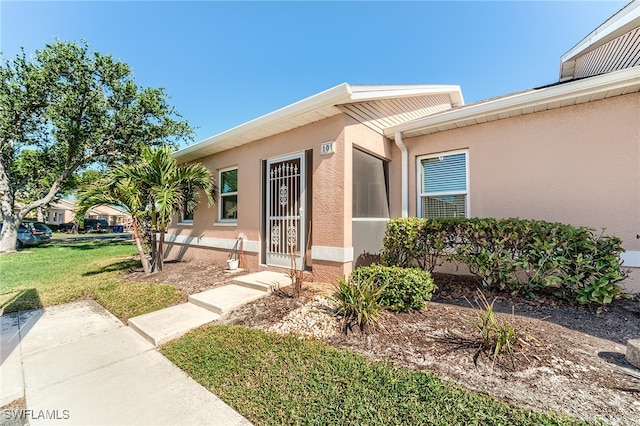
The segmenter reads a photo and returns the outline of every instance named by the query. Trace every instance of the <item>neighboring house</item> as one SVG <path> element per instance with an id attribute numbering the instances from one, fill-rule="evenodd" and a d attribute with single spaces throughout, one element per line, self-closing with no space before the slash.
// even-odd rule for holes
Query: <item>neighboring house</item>
<path id="1" fill-rule="evenodd" d="M 90 219 L 103 219 L 107 221 L 110 226 L 121 225 L 127 225 L 131 223 L 132 219 L 130 214 L 119 209 L 115 207 L 107 205 L 100 205 L 102 206 L 97 206 L 90 209 L 85 213 L 85 218 Z"/>
<path id="2" fill-rule="evenodd" d="M 58 201 L 50 204 L 45 220 L 46 224 L 55 224 L 57 225 L 70 222 L 74 220 L 76 205 L 75 203 L 69 200 L 65 199 L 59 199 Z"/>
<path id="3" fill-rule="evenodd" d="M 204 258 L 222 263 L 242 239 L 246 268 L 290 267 L 290 252 L 307 256 L 297 256 L 297 267 L 310 269 L 316 279 L 334 281 L 380 250 L 387 219 L 402 216 L 516 217 L 542 219 L 606 229 L 623 240 L 625 265 L 633 268 L 627 285 L 640 288 L 640 3 L 635 0 L 599 27 L 561 58 L 560 82 L 464 106 L 458 86 L 355 86 L 343 84 L 178 151 L 175 156 L 179 162 L 201 162 L 214 172 L 220 188 L 219 202 L 210 208 L 204 202 L 181 220 L 176 220 L 166 239 L 172 243 L 169 255 Z"/>
<path id="4" fill-rule="evenodd" d="M 90 219 L 103 219 L 107 221 L 110 226 L 119 225 L 128 225 L 131 221 L 131 215 L 115 207 L 106 205 L 101 205 L 89 209 L 85 214 L 85 218 Z M 60 224 L 75 221 L 75 213 L 77 206 L 73 201 L 66 199 L 59 199 L 57 202 L 51 203 L 46 219 L 46 223 L 51 224 Z"/>

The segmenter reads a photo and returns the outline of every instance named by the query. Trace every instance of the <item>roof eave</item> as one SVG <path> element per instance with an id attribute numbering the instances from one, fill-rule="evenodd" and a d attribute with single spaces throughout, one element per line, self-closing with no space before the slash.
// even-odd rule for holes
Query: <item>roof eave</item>
<path id="1" fill-rule="evenodd" d="M 449 94 L 455 107 L 464 104 L 461 88 L 459 85 L 390 85 L 386 86 L 368 85 L 355 85 L 351 88 L 353 92 L 350 101 L 351 102 L 371 101 L 379 99 L 411 97 L 416 96 L 426 95 Z"/>
<path id="2" fill-rule="evenodd" d="M 307 113 L 322 110 L 325 116 L 339 115 L 341 111 L 335 106 L 348 103 L 371 101 L 388 98 L 409 97 L 420 95 L 445 94 L 449 95 L 453 106 L 458 106 L 464 103 L 460 86 L 456 85 L 352 85 L 344 83 L 235 127 L 189 146 L 175 152 L 174 157 L 181 162 L 192 161 L 228 149 L 239 146 L 252 140 L 252 134 L 266 128 L 275 128 L 288 121 Z M 272 134 L 268 132 L 263 137 L 267 137 Z"/>
<path id="3" fill-rule="evenodd" d="M 247 133 L 267 125 L 272 125 L 278 122 L 297 115 L 316 109 L 319 105 L 323 105 L 340 102 L 345 99 L 350 99 L 351 91 L 350 85 L 345 82 L 339 85 L 269 113 L 208 138 L 179 150 L 174 153 L 174 157 L 180 161 L 188 161 L 203 157 L 196 153 L 219 142 Z"/>
<path id="4" fill-rule="evenodd" d="M 566 83 L 541 89 L 535 89 L 510 96 L 455 109 L 386 129 L 384 133 L 386 137 L 394 138 L 396 133 L 402 133 L 404 137 L 409 137 L 427 133 L 427 130 L 432 130 L 438 127 L 443 127 L 460 123 L 466 121 L 497 114 L 506 116 L 515 111 L 544 104 L 555 103 L 561 103 L 566 100 L 605 91 L 613 91 L 617 89 L 640 85 L 640 67 L 635 67 L 602 75 Z"/>
<path id="5" fill-rule="evenodd" d="M 577 57 L 585 54 L 595 49 L 640 25 L 640 2 L 634 1 L 628 4 L 606 21 L 591 32 L 561 57 L 560 78 L 560 82 L 573 77 L 574 62 Z"/>

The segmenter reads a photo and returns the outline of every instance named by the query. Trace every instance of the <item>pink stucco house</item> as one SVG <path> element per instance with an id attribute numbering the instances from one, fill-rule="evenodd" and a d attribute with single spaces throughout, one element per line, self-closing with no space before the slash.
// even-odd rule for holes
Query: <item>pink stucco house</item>
<path id="1" fill-rule="evenodd" d="M 407 216 L 519 217 L 557 221 L 605 229 L 625 242 L 624 264 L 633 268 L 627 287 L 640 286 L 640 6 L 635 0 L 592 32 L 562 57 L 558 83 L 467 105 L 458 86 L 424 85 L 381 85 L 365 86 L 342 84 L 177 151 L 178 162 L 201 162 L 214 172 L 221 192 L 218 203 L 210 208 L 204 203 L 181 218 L 176 218 L 166 238 L 170 243 L 169 256 L 206 259 L 223 264 L 232 251 L 242 248 L 244 266 L 253 270 L 291 267 L 291 252 L 296 257 L 296 267 L 310 270 L 316 280 L 336 280 L 379 251 L 388 218 Z"/>

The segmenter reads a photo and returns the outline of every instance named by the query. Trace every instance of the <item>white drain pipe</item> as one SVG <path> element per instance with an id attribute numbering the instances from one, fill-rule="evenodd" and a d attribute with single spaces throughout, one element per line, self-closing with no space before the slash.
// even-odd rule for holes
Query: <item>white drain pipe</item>
<path id="1" fill-rule="evenodd" d="M 401 152 L 401 201 L 402 217 L 408 217 L 408 160 L 409 158 L 407 146 L 405 145 L 403 141 L 401 132 L 395 132 L 395 142 Z"/>

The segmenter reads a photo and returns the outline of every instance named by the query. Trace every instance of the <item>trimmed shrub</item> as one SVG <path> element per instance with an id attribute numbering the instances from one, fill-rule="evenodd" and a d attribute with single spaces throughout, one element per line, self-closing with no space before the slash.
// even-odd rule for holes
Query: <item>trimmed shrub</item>
<path id="1" fill-rule="evenodd" d="M 427 302 L 431 299 L 432 294 L 436 287 L 429 272 L 416 268 L 410 268 L 392 267 L 380 265 L 373 265 L 365 267 L 360 267 L 351 273 L 350 277 L 351 283 L 363 283 L 372 282 L 376 287 L 381 289 L 380 304 L 386 309 L 397 312 L 404 312 L 412 310 L 420 310 L 426 307 Z"/>
<path id="2" fill-rule="evenodd" d="M 405 218 L 401 220 L 390 220 L 388 224 L 383 243 L 384 249 L 381 255 L 381 261 L 384 265 L 405 267 L 416 266 L 424 270 L 431 272 L 442 263 L 442 256 L 448 240 L 448 236 L 446 224 L 429 223 L 419 218 Z"/>
<path id="3" fill-rule="evenodd" d="M 582 303 L 596 302 L 605 304 L 620 296 L 621 288 L 617 283 L 626 277 L 619 256 L 623 251 L 620 238 L 595 233 L 595 229 L 535 220 L 481 218 L 463 219 L 432 219 L 404 218 L 391 220 L 388 226 L 381 258 L 385 265 L 416 266 L 429 271 L 444 261 L 465 263 L 474 275 L 479 276 L 487 287 L 533 296 L 539 289 L 552 286 L 559 297 Z"/>

